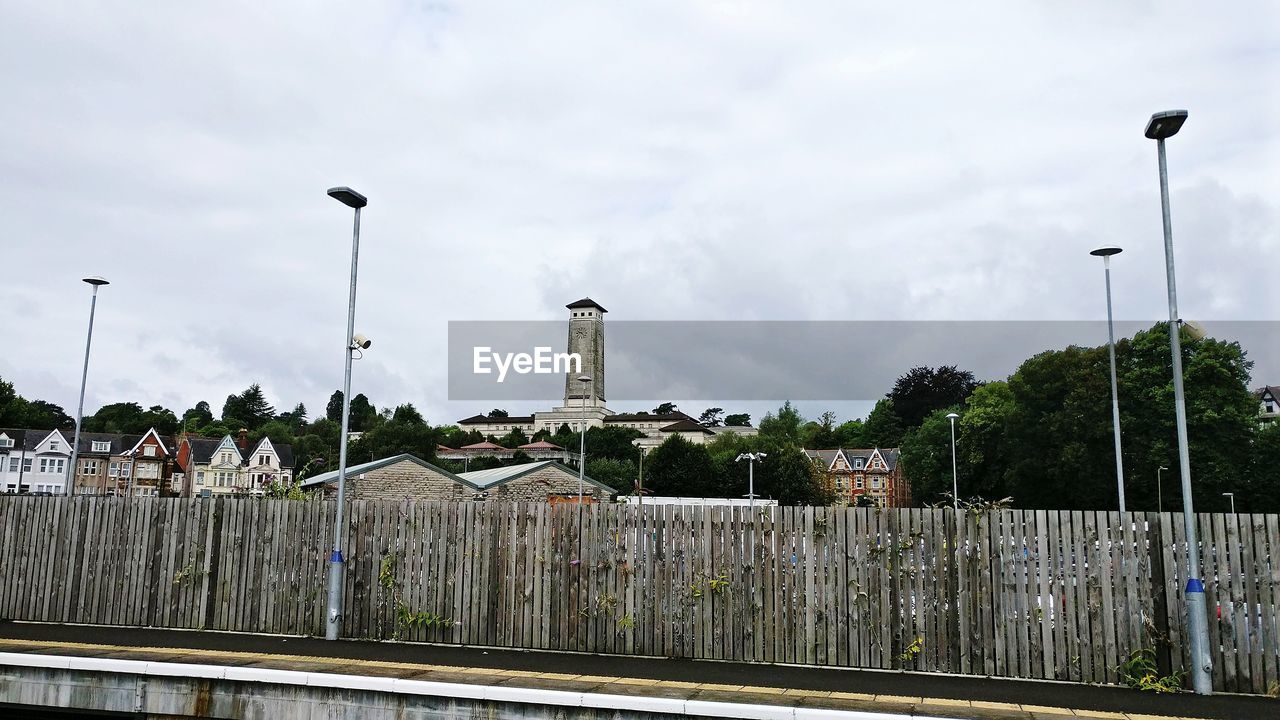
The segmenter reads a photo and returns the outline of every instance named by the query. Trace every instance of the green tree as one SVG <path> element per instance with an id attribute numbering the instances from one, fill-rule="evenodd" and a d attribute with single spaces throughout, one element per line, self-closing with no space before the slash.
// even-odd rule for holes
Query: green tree
<path id="1" fill-rule="evenodd" d="M 836 417 L 833 411 L 826 411 L 815 421 L 810 421 L 804 424 L 801 429 L 801 447 L 816 449 L 834 448 L 839 446 L 835 423 Z"/>
<path id="2" fill-rule="evenodd" d="M 648 454 L 645 467 L 646 487 L 652 494 L 664 496 L 705 497 L 717 497 L 721 495 L 721 487 L 712 459 L 705 446 L 694 444 L 677 435 L 673 435 Z"/>
<path id="3" fill-rule="evenodd" d="M 863 426 L 863 445 L 871 447 L 897 447 L 901 444 L 904 432 L 903 424 L 894 410 L 892 400 L 884 398 L 877 402 L 869 414 Z"/>
<path id="4" fill-rule="evenodd" d="M 594 458 L 588 457 L 586 464 L 586 475 L 613 488 L 623 494 L 632 493 L 637 479 L 637 465 L 629 461 L 610 458 Z"/>
<path id="5" fill-rule="evenodd" d="M 750 420 L 750 415 L 746 413 L 738 413 L 727 415 L 724 420 L 724 425 L 734 427 L 748 427 L 751 425 Z"/>
<path id="6" fill-rule="evenodd" d="M 488 418 L 505 418 L 509 417 L 509 413 L 503 409 L 494 409 L 489 411 L 487 415 Z"/>
<path id="7" fill-rule="evenodd" d="M 854 419 L 841 424 L 835 428 L 833 447 L 850 448 L 863 448 L 869 446 L 865 439 L 864 421 Z"/>
<path id="8" fill-rule="evenodd" d="M 352 398 L 350 404 L 350 414 L 349 429 L 354 432 L 362 432 L 371 428 L 377 420 L 377 409 L 362 392 Z"/>
<path id="9" fill-rule="evenodd" d="M 931 413 L 920 426 L 908 431 L 902 442 L 899 463 L 904 477 L 910 484 L 913 500 L 918 504 L 929 504 L 949 499 L 952 489 L 950 422 L 946 415 L 960 408 L 942 408 Z M 960 497 L 966 497 L 967 482 L 960 486 Z"/>
<path id="10" fill-rule="evenodd" d="M 340 423 L 342 418 L 342 412 L 344 401 L 343 391 L 337 389 L 331 396 L 326 405 L 326 418 L 331 421 Z"/>
<path id="11" fill-rule="evenodd" d="M 990 500 L 998 500 L 1010 495 L 1007 459 L 1011 452 L 1007 445 L 1010 419 L 1014 410 L 1014 397 L 1006 381 L 996 381 L 979 386 L 970 396 L 968 403 L 957 423 L 957 447 L 958 463 L 961 469 L 961 497 L 965 498 L 974 495 Z"/>
<path id="12" fill-rule="evenodd" d="M 182 419 L 182 423 L 187 429 L 192 430 L 206 426 L 212 423 L 214 419 L 212 414 L 210 404 L 206 401 L 198 401 L 195 406 L 183 413 Z"/>
<path id="13" fill-rule="evenodd" d="M 652 410 L 653 414 L 658 415 L 666 415 L 675 413 L 679 411 L 676 404 L 668 401 L 662 403 Z"/>
<path id="14" fill-rule="evenodd" d="M 960 406 L 978 385 L 972 372 L 959 370 L 956 366 L 942 366 L 935 368 L 921 366 L 913 368 L 898 378 L 888 396 L 898 417 L 906 428 L 917 427 L 936 410 L 946 407 Z"/>
<path id="15" fill-rule="evenodd" d="M 800 428 L 804 420 L 790 401 L 786 401 L 779 409 L 776 414 L 768 413 L 761 419 L 759 427 L 760 434 L 778 441 L 797 445 L 801 440 Z"/>
<path id="16" fill-rule="evenodd" d="M 722 423 L 721 417 L 723 416 L 724 412 L 723 408 L 715 407 L 709 407 L 699 417 L 699 423 L 708 427 L 719 427 Z"/>
<path id="17" fill-rule="evenodd" d="M 240 421 L 248 430 L 255 430 L 274 418 L 275 410 L 266 399 L 264 394 L 259 384 L 254 383 L 241 394 L 228 396 L 222 410 L 222 421 L 230 426 L 232 420 Z"/>

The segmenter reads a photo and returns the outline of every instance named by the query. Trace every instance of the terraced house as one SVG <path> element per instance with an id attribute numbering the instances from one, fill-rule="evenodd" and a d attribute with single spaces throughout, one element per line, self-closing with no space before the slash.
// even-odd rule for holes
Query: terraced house
<path id="1" fill-rule="evenodd" d="M 177 452 L 177 463 L 182 472 L 174 478 L 175 492 L 185 497 L 242 494 L 261 495 L 271 483 L 289 484 L 293 479 L 294 459 L 291 446 L 284 444 L 274 444 L 267 436 L 252 444 L 248 440 L 246 431 L 242 429 L 235 439 L 230 434 L 220 439 L 185 436 L 180 440 Z"/>
<path id="2" fill-rule="evenodd" d="M 838 448 L 804 451 L 833 486 L 839 503 L 858 504 L 859 498 L 864 497 L 879 507 L 907 507 L 910 503 L 910 492 L 908 484 L 902 478 L 898 463 L 900 453 L 898 448 L 881 448 L 867 449 Z"/>

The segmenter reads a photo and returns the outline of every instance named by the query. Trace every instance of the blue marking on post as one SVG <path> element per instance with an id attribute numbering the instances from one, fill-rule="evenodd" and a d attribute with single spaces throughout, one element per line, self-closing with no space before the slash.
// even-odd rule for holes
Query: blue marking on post
<path id="1" fill-rule="evenodd" d="M 1186 590 L 1187 593 L 1204 593 L 1204 586 L 1202 581 L 1197 578 L 1190 578 L 1187 583 Z"/>
<path id="2" fill-rule="evenodd" d="M 330 561 L 334 563 L 343 563 L 343 557 L 340 551 L 335 549 L 331 552 Z"/>

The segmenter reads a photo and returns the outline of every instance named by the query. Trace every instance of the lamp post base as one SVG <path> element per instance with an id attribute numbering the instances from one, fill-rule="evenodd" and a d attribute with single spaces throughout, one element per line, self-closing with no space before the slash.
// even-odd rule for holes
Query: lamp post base
<path id="1" fill-rule="evenodd" d="M 1187 608 L 1190 632 L 1190 645 L 1192 690 L 1197 694 L 1206 695 L 1212 694 L 1212 660 L 1207 647 L 1207 638 L 1195 630 L 1207 627 L 1207 610 L 1203 584 L 1200 579 L 1192 578 L 1187 581 L 1185 600 Z"/>
<path id="2" fill-rule="evenodd" d="M 337 640 L 340 634 L 342 614 L 342 592 L 344 583 L 345 569 L 344 561 L 340 551 L 334 550 L 331 554 L 328 577 L 328 603 L 326 617 L 326 632 L 325 636 L 327 640 Z"/>

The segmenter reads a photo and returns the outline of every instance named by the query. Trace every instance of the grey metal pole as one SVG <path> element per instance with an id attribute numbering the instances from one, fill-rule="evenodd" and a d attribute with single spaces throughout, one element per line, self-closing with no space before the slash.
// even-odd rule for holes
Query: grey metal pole
<path id="1" fill-rule="evenodd" d="M 85 281 L 92 285 L 91 307 L 86 342 L 86 346 L 82 374 L 82 380 L 79 395 L 74 436 L 71 450 L 70 465 L 67 471 L 67 496 L 75 496 L 76 465 L 78 461 L 78 450 L 81 433 L 84 398 L 87 380 L 87 374 L 96 306 L 96 299 L 99 286 L 107 282 L 98 278 L 86 278 Z"/>
<path id="2" fill-rule="evenodd" d="M 359 235 L 361 208 L 357 206 L 354 210 L 354 223 L 350 279 L 343 394 L 343 401 L 339 455 L 337 509 L 330 560 L 328 583 L 328 609 L 326 631 L 326 640 L 338 640 L 343 609 L 343 590 L 345 571 L 344 559 L 341 550 L 344 539 L 344 513 L 350 405 L 350 393 L 353 353 L 354 319 L 356 299 Z"/>
<path id="3" fill-rule="evenodd" d="M 953 413 L 948 415 L 951 425 L 951 442 L 953 473 L 953 508 L 958 511 L 958 477 L 956 455 L 955 422 L 957 416 Z"/>
<path id="4" fill-rule="evenodd" d="M 1125 492 L 1121 443 L 1120 416 L 1118 401 L 1118 390 L 1111 290 L 1110 265 L 1110 256 L 1103 256 L 1106 282 L 1107 312 L 1109 347 L 1113 426 L 1115 452 L 1116 474 L 1119 504 L 1119 512 L 1126 512 Z"/>
<path id="5" fill-rule="evenodd" d="M 1162 513 L 1162 483 L 1161 472 L 1167 468 L 1163 466 L 1159 466 L 1157 472 L 1158 505 L 1158 512 Z"/>
<path id="6" fill-rule="evenodd" d="M 1229 498 L 1230 504 L 1230 512 L 1235 515 L 1236 512 L 1234 502 L 1234 492 L 1227 492 L 1222 494 Z"/>
<path id="7" fill-rule="evenodd" d="M 1211 670 L 1212 664 L 1209 647 L 1206 600 L 1200 571 L 1199 548 L 1193 505 L 1180 338 L 1180 326 L 1177 308 L 1176 287 L 1167 173 L 1165 138 L 1158 138 L 1157 143 L 1169 314 L 1169 328 L 1175 401 L 1175 409 L 1184 521 L 1188 551 L 1188 577 L 1185 595 L 1189 624 L 1191 666 L 1191 679 L 1194 692 L 1204 695 L 1212 694 Z"/>
<path id="8" fill-rule="evenodd" d="M 584 478 L 585 456 L 586 413 L 585 382 L 583 386 L 582 409 L 582 422 L 580 428 L 580 446 L 579 467 L 578 490 L 578 504 L 581 505 L 584 497 Z"/>
<path id="9" fill-rule="evenodd" d="M 754 509 L 754 468 L 755 457 L 751 457 L 749 461 L 749 490 L 748 494 L 749 498 L 749 509 Z"/>

